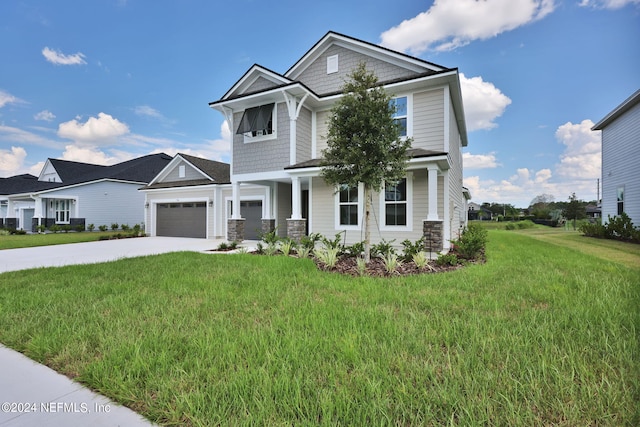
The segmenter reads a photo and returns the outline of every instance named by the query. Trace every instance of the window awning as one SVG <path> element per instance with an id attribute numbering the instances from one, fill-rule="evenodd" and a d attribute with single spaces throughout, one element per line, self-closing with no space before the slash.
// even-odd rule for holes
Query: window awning
<path id="1" fill-rule="evenodd" d="M 236 134 L 244 134 L 259 131 L 265 131 L 270 128 L 269 124 L 271 121 L 274 104 L 272 103 L 257 107 L 246 109 L 238 126 Z"/>

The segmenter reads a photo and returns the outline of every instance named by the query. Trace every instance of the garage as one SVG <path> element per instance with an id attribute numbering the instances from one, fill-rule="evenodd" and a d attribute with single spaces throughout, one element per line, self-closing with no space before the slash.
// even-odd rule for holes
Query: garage
<path id="1" fill-rule="evenodd" d="M 262 202 L 259 200 L 254 200 L 252 201 L 241 201 L 240 205 L 241 207 L 241 215 L 245 220 L 245 240 L 259 240 L 262 232 Z"/>
<path id="2" fill-rule="evenodd" d="M 156 217 L 156 236 L 206 238 L 206 202 L 194 202 L 192 203 L 165 203 L 157 204 Z"/>

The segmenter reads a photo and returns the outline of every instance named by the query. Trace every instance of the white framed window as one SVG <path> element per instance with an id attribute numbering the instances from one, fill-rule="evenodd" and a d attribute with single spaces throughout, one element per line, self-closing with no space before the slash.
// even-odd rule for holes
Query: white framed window
<path id="1" fill-rule="evenodd" d="M 617 189 L 617 215 L 622 215 L 623 212 L 624 214 L 624 186 L 619 186 Z"/>
<path id="2" fill-rule="evenodd" d="M 412 172 L 408 172 L 406 177 L 397 183 L 386 183 L 384 188 L 380 195 L 380 210 L 382 218 L 382 229 L 391 230 L 396 230 L 411 231 L 413 218 L 412 216 L 413 206 L 413 176 Z"/>
<path id="3" fill-rule="evenodd" d="M 178 174 L 179 174 L 179 178 L 184 178 L 186 175 L 186 166 L 184 165 L 179 165 L 179 169 Z"/>
<path id="4" fill-rule="evenodd" d="M 360 229 L 362 220 L 364 187 L 361 183 L 360 185 L 351 187 L 347 185 L 339 185 L 335 196 L 336 203 L 335 228 L 343 230 L 356 230 Z"/>
<path id="5" fill-rule="evenodd" d="M 277 138 L 277 104 L 272 103 L 250 108 L 245 110 L 238 126 L 236 133 L 244 136 L 244 142 L 247 143 Z"/>
<path id="6" fill-rule="evenodd" d="M 56 223 L 70 223 L 70 200 L 66 199 L 59 199 L 55 201 L 54 207 L 55 213 L 55 219 Z"/>
<path id="7" fill-rule="evenodd" d="M 395 112 L 393 114 L 394 122 L 398 124 L 400 132 L 400 136 L 405 137 L 409 135 L 408 128 L 408 121 L 409 113 L 408 115 L 409 100 L 407 96 L 400 97 L 394 98 L 389 103 L 395 108 Z"/>
<path id="8" fill-rule="evenodd" d="M 327 74 L 337 73 L 339 69 L 339 65 L 338 54 L 327 57 Z"/>

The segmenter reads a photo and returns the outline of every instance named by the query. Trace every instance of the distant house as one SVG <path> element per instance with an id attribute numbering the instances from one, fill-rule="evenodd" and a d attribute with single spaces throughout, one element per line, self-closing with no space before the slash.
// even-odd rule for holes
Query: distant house
<path id="1" fill-rule="evenodd" d="M 53 159 L 47 160 L 39 176 L 23 175 L 0 179 L 0 227 L 36 231 L 39 224 L 49 228 L 52 224 L 76 226 L 85 226 L 92 223 L 97 227 L 114 223 L 131 225 L 144 223 L 144 195 L 137 190 L 147 184 L 172 160 L 171 156 L 162 153 L 145 156 L 109 166 Z"/>
<path id="2" fill-rule="evenodd" d="M 468 220 L 491 220 L 493 213 L 489 209 L 482 207 L 479 203 L 470 202 L 468 205 Z"/>
<path id="3" fill-rule="evenodd" d="M 602 216 L 605 223 L 608 218 L 626 213 L 636 225 L 640 224 L 640 160 L 640 90 L 637 91 L 596 124 L 591 130 L 602 130 Z"/>
<path id="4" fill-rule="evenodd" d="M 585 210 L 587 218 L 600 218 L 601 216 L 601 208 L 598 206 L 590 204 L 589 204 L 585 206 Z"/>

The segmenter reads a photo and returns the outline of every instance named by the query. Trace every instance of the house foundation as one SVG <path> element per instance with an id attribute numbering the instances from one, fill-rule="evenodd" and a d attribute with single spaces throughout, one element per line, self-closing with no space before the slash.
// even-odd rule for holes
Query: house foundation
<path id="1" fill-rule="evenodd" d="M 227 240 L 231 242 L 235 241 L 240 242 L 244 240 L 245 236 L 245 219 L 229 219 L 227 223 L 228 227 L 227 228 Z"/>
<path id="2" fill-rule="evenodd" d="M 423 220 L 423 233 L 425 245 L 425 251 L 432 253 L 441 252 L 443 249 L 443 221 L 433 221 Z"/>

